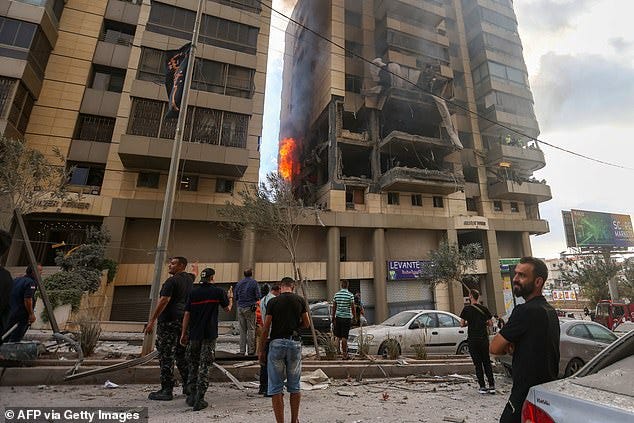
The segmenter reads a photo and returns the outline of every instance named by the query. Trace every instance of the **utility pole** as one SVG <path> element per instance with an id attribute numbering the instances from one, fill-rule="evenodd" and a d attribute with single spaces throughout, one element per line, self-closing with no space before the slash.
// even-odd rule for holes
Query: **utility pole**
<path id="1" fill-rule="evenodd" d="M 185 77 L 181 104 L 179 112 L 172 152 L 169 172 L 162 213 L 159 235 L 156 248 L 152 286 L 150 296 L 151 304 L 148 321 L 157 305 L 161 280 L 162 270 L 166 262 L 168 245 L 176 188 L 178 181 L 178 172 L 186 117 L 191 83 L 194 71 L 195 53 L 202 16 L 203 4 L 204 0 L 199 0 L 190 49 L 187 61 L 187 71 Z M 141 356 L 152 352 L 156 330 L 149 334 L 145 334 L 142 349 Z"/>
<path id="2" fill-rule="evenodd" d="M 616 276 L 607 281 L 608 285 L 609 293 L 611 301 L 619 301 L 618 287 L 617 276 Z M 602 250 L 603 256 L 607 264 L 611 259 L 611 247 L 604 247 Z"/>

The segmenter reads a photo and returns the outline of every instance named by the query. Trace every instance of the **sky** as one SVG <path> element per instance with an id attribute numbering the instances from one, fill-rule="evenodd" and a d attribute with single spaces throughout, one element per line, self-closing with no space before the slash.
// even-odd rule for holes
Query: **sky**
<path id="1" fill-rule="evenodd" d="M 539 139 L 582 154 L 629 168 L 623 169 L 597 163 L 541 145 L 546 157 L 546 167 L 534 174 L 539 179 L 546 179 L 552 190 L 553 199 L 540 205 L 541 218 L 549 222 L 550 230 L 548 234 L 531 237 L 534 256 L 553 259 L 566 249 L 561 210 L 577 209 L 626 214 L 634 213 L 634 111 L 634 31 L 630 25 L 634 4 L 631 0 L 520 0 L 514 2 L 532 91 L 535 99 L 535 110 L 541 131 Z M 277 168 L 277 151 L 284 39 L 285 20 L 273 12 L 268 62 L 260 172 L 260 179 Z M 273 0 L 273 7 L 290 15 L 292 0 Z"/>

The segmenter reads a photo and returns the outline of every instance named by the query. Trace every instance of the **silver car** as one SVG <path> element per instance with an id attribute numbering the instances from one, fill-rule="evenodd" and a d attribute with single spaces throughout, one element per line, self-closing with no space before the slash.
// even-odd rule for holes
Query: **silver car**
<path id="1" fill-rule="evenodd" d="M 416 345 L 424 342 L 428 354 L 468 354 L 467 335 L 467 329 L 460 327 L 460 318 L 452 313 L 436 310 L 405 310 L 389 318 L 380 324 L 351 330 L 348 340 L 348 347 L 350 352 L 354 353 L 358 352 L 358 340 L 361 330 L 369 346 L 369 355 L 386 355 L 386 342 L 388 338 L 396 340 L 399 353 L 414 353 Z"/>
<path id="2" fill-rule="evenodd" d="M 559 377 L 566 377 L 572 375 L 590 360 L 615 340 L 617 336 L 602 325 L 591 321 L 560 318 L 560 350 Z M 498 361 L 501 362 L 510 375 L 512 356 L 506 355 L 497 357 Z"/>
<path id="3" fill-rule="evenodd" d="M 634 331 L 631 331 L 610 345 L 594 358 L 573 376 L 567 378 L 535 386 L 530 389 L 522 410 L 522 422 L 559 423 L 575 423 L 634 422 L 634 388 L 632 382 L 634 378 Z"/>

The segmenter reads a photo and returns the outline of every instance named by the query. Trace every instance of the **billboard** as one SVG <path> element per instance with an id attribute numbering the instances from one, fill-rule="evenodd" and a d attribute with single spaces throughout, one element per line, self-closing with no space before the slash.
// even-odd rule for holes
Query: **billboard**
<path id="1" fill-rule="evenodd" d="M 568 226 L 566 231 L 567 237 L 568 247 L 614 247 L 621 248 L 634 247 L 634 232 L 630 216 L 626 215 L 579 210 L 572 209 L 569 216 L 564 212 L 564 224 Z M 572 234 L 569 234 L 570 224 L 572 224 Z M 574 235 L 574 245 L 571 245 L 572 238 Z"/>
<path id="2" fill-rule="evenodd" d="M 556 301 L 573 301 L 578 299 L 574 290 L 553 290 L 552 293 L 552 299 Z"/>

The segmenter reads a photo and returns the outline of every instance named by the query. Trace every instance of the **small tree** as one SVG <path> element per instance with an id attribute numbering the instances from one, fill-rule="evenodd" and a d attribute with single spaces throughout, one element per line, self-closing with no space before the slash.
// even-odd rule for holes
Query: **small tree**
<path id="1" fill-rule="evenodd" d="M 634 281 L 634 259 L 628 259 L 622 262 L 618 262 L 614 259 L 610 257 L 606 257 L 602 254 L 594 254 L 592 255 L 582 256 L 575 258 L 568 258 L 564 259 L 564 263 L 560 265 L 561 277 L 566 282 L 578 284 L 585 297 L 589 299 L 593 308 L 599 301 L 610 298 L 609 287 L 608 282 L 616 277 L 617 287 L 621 297 L 631 298 L 634 293 L 632 284 Z"/>
<path id="2" fill-rule="evenodd" d="M 430 252 L 430 259 L 431 263 L 430 267 L 424 274 L 430 281 L 433 286 L 439 283 L 443 283 L 460 282 L 468 291 L 469 287 L 462 281 L 468 271 L 476 269 L 476 260 L 483 258 L 483 249 L 481 245 L 477 243 L 468 244 L 460 248 L 456 245 L 443 240 L 437 249 Z"/>
<path id="3" fill-rule="evenodd" d="M 0 205 L 0 228 L 9 229 L 11 223 L 13 210 L 16 210 L 23 215 L 33 212 L 40 206 L 42 200 L 51 199 L 64 199 L 67 195 L 64 188 L 66 183 L 67 175 L 64 164 L 64 159 L 59 150 L 54 149 L 55 160 L 51 161 L 39 151 L 31 148 L 23 141 L 0 136 Z"/>

